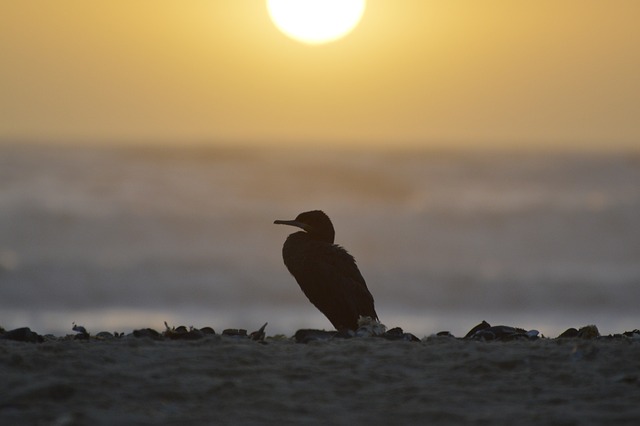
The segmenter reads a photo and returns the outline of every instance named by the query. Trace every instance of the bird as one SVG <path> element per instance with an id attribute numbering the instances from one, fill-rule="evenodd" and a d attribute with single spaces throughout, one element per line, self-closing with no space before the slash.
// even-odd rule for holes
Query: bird
<path id="1" fill-rule="evenodd" d="M 303 229 L 288 236 L 283 246 L 282 253 L 285 265 L 311 303 L 323 313 L 338 331 L 357 329 L 360 316 L 379 320 L 374 307 L 374 299 L 370 292 L 353 256 L 342 247 L 334 243 L 335 231 L 332 223 L 328 216 L 320 210 L 302 212 L 293 220 L 277 220 L 273 223 L 293 226 Z"/>

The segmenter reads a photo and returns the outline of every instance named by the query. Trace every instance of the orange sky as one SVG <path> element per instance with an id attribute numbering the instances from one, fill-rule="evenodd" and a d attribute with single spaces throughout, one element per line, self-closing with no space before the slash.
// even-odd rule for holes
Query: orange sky
<path id="1" fill-rule="evenodd" d="M 512 0 L 370 0 L 360 26 L 343 41 L 312 47 L 288 39 L 272 25 L 263 0 L 0 0 L 0 140 L 213 142 L 388 145 L 410 144 L 427 146 L 627 148 L 640 146 L 640 0 L 540 0 L 527 2 Z"/>

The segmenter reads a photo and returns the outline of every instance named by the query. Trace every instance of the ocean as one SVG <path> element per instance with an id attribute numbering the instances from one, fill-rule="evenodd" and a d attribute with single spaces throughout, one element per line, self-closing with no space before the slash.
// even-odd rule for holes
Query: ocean
<path id="1" fill-rule="evenodd" d="M 557 153 L 490 151 L 311 149 L 155 146 L 58 146 L 18 143 L 0 145 L 0 326 L 8 329 L 27 326 L 40 333 L 68 334 L 74 322 L 95 333 L 102 330 L 125 332 L 144 327 L 164 330 L 164 323 L 199 327 L 256 329 L 268 321 L 267 334 L 292 335 L 298 328 L 331 328 L 330 322 L 309 303 L 282 262 L 281 246 L 293 228 L 273 224 L 274 219 L 292 219 L 301 211 L 322 209 L 333 219 L 337 241 L 355 257 L 375 301 L 380 320 L 389 327 L 398 326 L 420 337 L 445 330 L 460 337 L 480 321 L 538 330 L 551 338 L 568 328 L 594 324 L 605 334 L 640 328 L 640 153 Z"/>

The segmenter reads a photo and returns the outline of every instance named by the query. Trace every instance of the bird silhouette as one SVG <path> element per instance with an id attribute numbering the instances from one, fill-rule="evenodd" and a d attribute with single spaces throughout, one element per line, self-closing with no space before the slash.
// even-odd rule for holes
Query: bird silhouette
<path id="1" fill-rule="evenodd" d="M 356 330 L 358 326 L 358 318 L 362 316 L 378 319 L 374 306 L 374 300 L 357 266 L 354 258 L 341 246 L 334 244 L 335 231 L 330 219 L 325 213 L 319 210 L 300 213 L 294 220 L 277 220 L 273 223 L 295 226 L 304 230 L 289 235 L 282 248 L 284 263 L 307 297 L 329 320 L 337 330 Z"/>

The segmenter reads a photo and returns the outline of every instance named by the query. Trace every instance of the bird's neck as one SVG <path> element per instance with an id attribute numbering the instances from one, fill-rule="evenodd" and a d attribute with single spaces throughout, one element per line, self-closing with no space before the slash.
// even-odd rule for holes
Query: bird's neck
<path id="1" fill-rule="evenodd" d="M 308 233 L 310 239 L 312 239 L 318 241 L 325 242 L 329 244 L 333 244 L 334 242 L 334 234 L 332 233 Z"/>
<path id="2" fill-rule="evenodd" d="M 300 231 L 290 235 L 289 238 L 296 240 L 309 240 L 321 242 L 329 244 L 334 244 L 334 235 L 326 233 L 310 232 Z"/>

